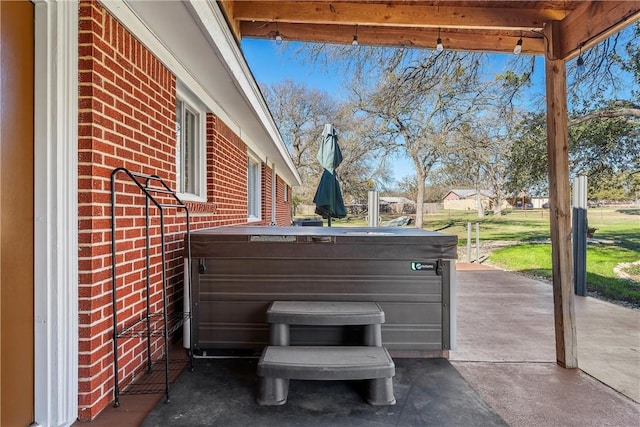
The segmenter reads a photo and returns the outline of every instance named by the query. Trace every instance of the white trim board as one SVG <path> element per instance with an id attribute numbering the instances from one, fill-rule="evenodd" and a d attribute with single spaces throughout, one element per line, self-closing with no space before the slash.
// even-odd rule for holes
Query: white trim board
<path id="1" fill-rule="evenodd" d="M 78 2 L 74 0 L 57 1 L 35 0 L 35 96 L 34 165 L 34 330 L 35 424 L 45 426 L 69 426 L 76 420 L 78 415 L 78 211 L 77 207 L 78 129 Z"/>

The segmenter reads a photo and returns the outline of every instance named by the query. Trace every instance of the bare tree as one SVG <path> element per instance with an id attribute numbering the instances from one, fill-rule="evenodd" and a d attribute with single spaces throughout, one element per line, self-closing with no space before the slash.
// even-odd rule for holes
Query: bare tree
<path id="1" fill-rule="evenodd" d="M 448 162 L 452 167 L 448 168 L 454 179 L 470 181 L 475 189 L 478 200 L 478 217 L 484 216 L 484 208 L 481 202 L 482 196 L 489 197 L 494 214 L 500 215 L 507 191 L 506 186 L 509 175 L 510 160 L 513 144 L 515 123 L 513 123 L 514 116 L 507 116 L 511 120 L 505 120 L 505 116 L 500 117 L 484 113 L 481 118 L 477 117 L 470 123 L 460 127 L 460 131 L 455 138 Z"/>
<path id="2" fill-rule="evenodd" d="M 327 93 L 290 80 L 285 80 L 269 86 L 262 86 L 262 90 L 276 123 L 293 159 L 294 164 L 301 176 L 304 184 L 294 190 L 297 197 L 305 203 L 311 203 L 323 169 L 315 158 L 323 138 L 322 131 L 325 123 L 332 123 L 337 130 L 339 142 L 343 156 L 343 161 L 337 171 L 342 188 L 347 200 L 351 198 L 360 198 L 367 192 L 367 182 L 374 176 L 382 177 L 382 181 L 389 180 L 388 173 L 379 160 L 385 156 L 379 152 L 373 142 L 372 122 L 366 117 L 354 116 L 353 107 L 347 103 L 336 100 Z"/>
<path id="3" fill-rule="evenodd" d="M 384 187 L 392 180 L 388 167 L 386 150 L 380 146 L 375 127 L 375 122 L 366 116 L 360 115 L 354 112 L 353 105 L 347 104 L 342 104 L 335 119 L 340 145 L 343 155 L 343 162 L 337 170 L 344 195 L 358 201 L 366 200 L 370 182 L 375 181 L 378 188 Z"/>
<path id="4" fill-rule="evenodd" d="M 269 86 L 261 85 L 261 89 L 282 136 L 291 152 L 293 162 L 301 173 L 314 162 L 315 154 L 314 148 L 317 149 L 318 140 L 317 135 L 325 124 L 331 122 L 337 114 L 338 109 L 337 104 L 328 93 L 315 89 L 310 88 L 304 84 L 295 82 L 288 79 Z"/>
<path id="5" fill-rule="evenodd" d="M 452 136 L 467 116 L 478 110 L 483 93 L 477 74 L 480 64 L 479 56 L 475 54 L 454 52 L 442 52 L 435 55 L 425 51 L 423 55 L 408 62 L 406 58 L 396 62 L 395 69 L 388 68 L 387 72 L 379 74 L 375 82 L 363 90 L 357 89 L 353 91 L 359 111 L 376 120 L 379 134 L 385 135 L 386 148 L 398 150 L 406 154 L 413 162 L 417 181 L 416 214 L 416 227 L 421 228 L 423 223 L 423 207 L 425 192 L 425 183 L 430 172 L 447 154 Z M 357 88 L 365 86 L 359 84 L 352 87 Z"/>

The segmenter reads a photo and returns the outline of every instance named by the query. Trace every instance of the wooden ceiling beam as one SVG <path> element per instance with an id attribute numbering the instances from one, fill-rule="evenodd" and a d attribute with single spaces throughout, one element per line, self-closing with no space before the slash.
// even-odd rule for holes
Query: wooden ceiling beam
<path id="1" fill-rule="evenodd" d="M 238 42 L 241 40 L 240 23 L 234 16 L 234 9 L 236 2 L 232 0 L 218 0 L 222 11 L 233 34 Z"/>
<path id="2" fill-rule="evenodd" d="M 581 44 L 583 50 L 596 44 L 633 22 L 640 19 L 640 1 L 588 1 L 579 6 L 565 18 L 560 21 L 559 26 L 560 41 L 556 46 L 554 53 L 555 58 L 570 59 L 578 54 Z"/>
<path id="3" fill-rule="evenodd" d="M 454 1 L 449 5 L 431 5 L 392 3 L 370 3 L 338 1 L 236 1 L 233 9 L 234 19 L 240 21 L 268 21 L 286 23 L 332 24 L 382 26 L 447 28 L 492 29 L 542 29 L 545 22 L 563 19 L 569 11 L 558 9 L 534 8 L 484 7 L 469 7 L 457 6 Z"/>
<path id="4" fill-rule="evenodd" d="M 358 25 L 358 36 L 359 44 L 366 45 L 401 47 L 435 48 L 438 33 L 437 29 L 388 27 L 383 28 L 363 26 Z M 455 50 L 511 53 L 521 35 L 517 32 L 509 32 L 489 31 L 485 34 L 461 30 L 442 31 L 440 36 L 446 49 Z M 285 41 L 298 41 L 324 43 L 334 43 L 351 44 L 355 31 L 355 26 L 343 25 L 299 24 L 278 23 L 278 30 Z M 276 25 L 271 22 L 241 22 L 240 29 L 244 38 L 275 38 Z M 545 48 L 544 39 L 540 36 L 530 33 L 524 33 L 522 53 L 527 54 L 543 54 Z"/>

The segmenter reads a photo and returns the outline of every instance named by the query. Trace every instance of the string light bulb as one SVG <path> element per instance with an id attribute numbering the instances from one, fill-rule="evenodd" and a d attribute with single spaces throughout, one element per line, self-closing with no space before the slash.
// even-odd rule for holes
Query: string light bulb
<path id="1" fill-rule="evenodd" d="M 278 24 L 276 21 L 276 23 L 275 41 L 277 45 L 281 45 L 283 40 L 278 28 Z"/>
<path id="2" fill-rule="evenodd" d="M 438 35 L 436 47 L 436 51 L 438 52 L 442 52 L 444 49 L 442 42 L 441 35 L 441 30 L 439 27 L 438 31 Z"/>
<path id="3" fill-rule="evenodd" d="M 577 59 L 576 64 L 579 70 L 582 70 L 584 67 L 584 60 L 582 54 L 582 44 L 580 44 L 579 49 L 579 55 Z"/>
<path id="4" fill-rule="evenodd" d="M 355 27 L 355 31 L 352 42 L 351 44 L 354 46 L 358 46 L 358 43 L 359 45 L 357 30 L 358 32 L 358 26 L 356 23 Z"/>
<path id="5" fill-rule="evenodd" d="M 514 48 L 513 53 L 517 55 L 521 54 L 523 41 L 522 37 L 522 33 Z"/>

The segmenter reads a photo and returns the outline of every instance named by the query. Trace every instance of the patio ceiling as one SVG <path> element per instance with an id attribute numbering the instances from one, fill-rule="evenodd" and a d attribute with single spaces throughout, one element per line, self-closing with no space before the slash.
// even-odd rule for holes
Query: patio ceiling
<path id="1" fill-rule="evenodd" d="M 544 54 L 546 46 L 542 30 L 551 22 L 557 22 L 562 37 L 548 56 L 559 59 L 568 59 L 577 54 L 580 47 L 587 48 L 640 17 L 640 1 L 560 1 L 556 0 L 506 1 L 483 0 L 475 1 L 409 1 L 405 0 L 385 1 L 340 0 L 298 1 L 281 0 L 265 1 L 221 0 L 220 4 L 237 39 L 246 38 L 274 38 L 277 30 L 284 40 L 351 44 L 357 28 L 359 44 L 385 46 L 434 48 L 439 35 L 445 49 L 473 51 L 512 52 L 518 40 L 522 37 L 522 53 Z"/>

